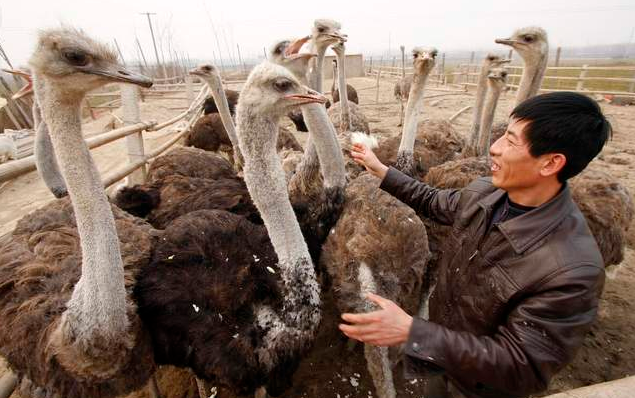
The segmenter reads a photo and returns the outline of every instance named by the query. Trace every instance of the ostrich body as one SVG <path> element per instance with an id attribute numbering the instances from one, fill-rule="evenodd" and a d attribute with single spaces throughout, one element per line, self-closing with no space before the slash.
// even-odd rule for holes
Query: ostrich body
<path id="1" fill-rule="evenodd" d="M 478 156 L 484 152 L 478 150 L 479 140 L 480 125 L 488 84 L 488 76 L 491 68 L 494 68 L 511 61 L 507 59 L 501 59 L 498 55 L 488 54 L 484 59 L 481 66 L 480 73 L 478 78 L 475 96 L 475 102 L 473 110 L 473 119 L 469 134 L 469 138 L 466 146 L 463 151 L 462 155 L 465 157 Z"/>
<path id="2" fill-rule="evenodd" d="M 134 277 L 149 260 L 151 241 L 149 226 L 111 208 L 104 193 L 100 178 L 81 133 L 80 106 L 86 92 L 112 81 L 129 82 L 150 87 L 151 80 L 124 69 L 116 63 L 116 55 L 111 49 L 91 39 L 80 31 L 65 28 L 43 31 L 40 35 L 36 50 L 30 60 L 34 78 L 36 96 L 51 138 L 61 171 L 67 184 L 70 199 L 55 202 L 21 220 L 10 241 L 4 246 L 0 260 L 0 313 L 4 322 L 0 332 L 0 350 L 18 376 L 28 378 L 34 386 L 53 396 L 108 397 L 120 395 L 143 387 L 154 370 L 153 357 L 147 334 L 136 313 L 136 307 L 130 296 Z"/>
<path id="3" fill-rule="evenodd" d="M 338 87 L 340 82 L 336 86 L 336 82 L 338 79 L 338 71 L 337 62 L 338 61 L 334 60 L 332 66 L 333 64 L 333 79 L 331 89 L 331 95 L 334 104 L 340 101 L 340 92 Z M 356 104 L 359 104 L 359 98 L 357 92 L 353 86 L 349 84 L 346 84 L 347 92 L 347 96 L 348 100 Z"/>
<path id="4" fill-rule="evenodd" d="M 150 325 L 157 361 L 191 367 L 200 379 L 222 383 L 241 393 L 248 393 L 263 385 L 272 393 L 280 393 L 287 383 L 301 356 L 310 345 L 320 320 L 319 287 L 309 253 L 286 192 L 286 184 L 275 146 L 278 120 L 293 107 L 323 101 L 323 97 L 315 95 L 302 86 L 285 68 L 266 62 L 253 69 L 243 89 L 237 108 L 237 130 L 240 149 L 244 156 L 244 178 L 253 201 L 262 216 L 265 226 L 254 225 L 241 216 L 217 210 L 204 210 L 191 213 L 177 219 L 166 228 L 164 241 L 154 257 L 153 265 L 142 272 L 136 290 L 141 318 Z M 186 280 L 201 287 L 197 289 L 183 288 Z"/>

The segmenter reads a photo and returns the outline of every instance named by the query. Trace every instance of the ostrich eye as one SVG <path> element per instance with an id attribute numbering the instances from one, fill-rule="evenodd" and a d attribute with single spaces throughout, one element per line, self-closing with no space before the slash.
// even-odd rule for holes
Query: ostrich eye
<path id="1" fill-rule="evenodd" d="M 523 40 L 528 43 L 530 43 L 534 41 L 536 39 L 533 36 L 527 35 L 525 36 L 524 36 Z"/>
<path id="2" fill-rule="evenodd" d="M 434 58 L 438 55 L 438 51 L 436 50 L 435 50 L 431 52 L 431 56 Z"/>
<path id="3" fill-rule="evenodd" d="M 273 84 L 274 88 L 278 91 L 281 92 L 285 92 L 289 90 L 293 85 L 294 84 L 290 81 L 285 79 L 280 79 L 282 80 L 276 80 Z"/>
<path id="4" fill-rule="evenodd" d="M 508 72 L 504 71 L 503 72 L 502 70 L 501 75 L 503 78 L 507 77 Z"/>
<path id="5" fill-rule="evenodd" d="M 487 60 L 489 61 L 493 61 L 496 59 L 494 58 L 496 57 L 491 56 L 487 57 Z"/>
<path id="6" fill-rule="evenodd" d="M 324 33 L 326 30 L 327 29 L 323 27 L 319 27 L 318 30 L 319 33 Z"/>
<path id="7" fill-rule="evenodd" d="M 75 66 L 85 66 L 88 64 L 89 60 L 88 56 L 85 53 L 74 50 L 63 51 L 64 58 L 70 63 Z"/>

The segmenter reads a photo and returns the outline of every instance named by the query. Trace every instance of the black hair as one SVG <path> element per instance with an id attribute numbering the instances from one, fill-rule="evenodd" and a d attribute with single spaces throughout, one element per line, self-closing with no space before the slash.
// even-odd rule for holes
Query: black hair
<path id="1" fill-rule="evenodd" d="M 529 122 L 524 129 L 524 135 L 529 144 L 529 153 L 535 157 L 549 153 L 562 153 L 566 158 L 566 163 L 557 176 L 559 181 L 563 182 L 581 172 L 588 164 L 601 150 L 606 142 L 612 135 L 612 128 L 610 123 L 603 114 L 601 109 L 595 101 L 581 94 L 570 92 L 554 92 L 536 96 L 528 99 L 519 104 L 511 113 L 512 118 Z"/>

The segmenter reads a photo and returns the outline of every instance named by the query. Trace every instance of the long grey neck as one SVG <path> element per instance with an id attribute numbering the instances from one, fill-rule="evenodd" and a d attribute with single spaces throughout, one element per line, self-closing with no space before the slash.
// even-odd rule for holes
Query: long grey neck
<path id="1" fill-rule="evenodd" d="M 530 62 L 525 62 L 525 67 L 521 79 L 516 97 L 516 105 L 520 104 L 523 101 L 536 95 L 539 90 L 547 67 L 548 57 L 548 51 L 538 57 L 539 58 Z"/>
<path id="2" fill-rule="evenodd" d="M 36 133 L 34 147 L 34 151 L 37 169 L 40 176 L 50 191 L 55 197 L 60 198 L 67 194 L 67 190 L 65 182 L 58 166 L 48 129 L 47 124 L 42 121 L 41 112 L 38 101 L 34 98 L 33 105 L 33 116 Z"/>
<path id="3" fill-rule="evenodd" d="M 502 87 L 498 84 L 488 82 L 489 88 L 486 101 L 485 102 L 480 125 L 478 148 L 477 156 L 485 156 L 489 159 L 489 151 L 491 136 L 491 132 L 496 109 L 501 92 Z"/>
<path id="4" fill-rule="evenodd" d="M 310 135 L 317 156 L 324 181 L 324 187 L 344 187 L 346 183 L 346 177 L 345 162 L 339 142 L 337 139 L 337 133 L 333 125 L 330 121 L 323 105 L 313 104 L 302 105 L 302 113 Z"/>
<path id="5" fill-rule="evenodd" d="M 39 76 L 33 76 L 38 82 L 36 95 L 43 113 L 43 122 L 50 127 L 50 137 L 63 175 L 68 185 L 68 191 L 72 202 L 80 240 L 82 258 L 81 276 L 74 288 L 63 317 L 62 327 L 70 332 L 78 340 L 84 340 L 89 344 L 95 339 L 119 341 L 127 331 L 128 321 L 126 314 L 126 295 L 123 266 L 114 218 L 101 181 L 100 176 L 82 136 L 80 118 L 80 106 L 84 93 L 70 93 Z"/>
<path id="6" fill-rule="evenodd" d="M 338 83 L 340 102 L 341 123 L 340 127 L 341 131 L 350 131 L 351 127 L 350 122 L 350 112 L 347 92 L 346 79 L 345 59 L 345 55 L 343 51 L 336 51 L 337 65 L 338 65 L 337 70 Z"/>
<path id="7" fill-rule="evenodd" d="M 468 145 L 465 151 L 465 155 L 470 156 L 477 156 L 479 139 L 480 124 L 485 98 L 487 91 L 487 85 L 490 63 L 486 60 L 482 65 L 478 79 L 472 118 L 472 124 L 470 129 Z"/>
<path id="8" fill-rule="evenodd" d="M 235 126 L 230 112 L 228 103 L 222 84 L 219 84 L 220 78 L 218 76 L 218 81 L 213 78 L 205 78 L 205 82 L 206 82 L 217 106 L 221 120 L 231 142 L 234 153 L 234 163 L 240 170 L 243 161 L 238 142 Z"/>
<path id="9" fill-rule="evenodd" d="M 408 174 L 414 174 L 414 160 L 413 156 L 414 146 L 418 124 L 423 111 L 424 92 L 425 84 L 429 75 L 431 68 L 427 68 L 421 73 L 415 73 L 409 92 L 409 97 L 405 113 L 405 117 L 400 144 L 398 151 L 395 167 Z"/>
<path id="10" fill-rule="evenodd" d="M 312 72 L 312 88 L 318 92 L 323 93 L 323 65 L 326 51 L 328 47 L 321 46 L 317 46 L 317 56 L 315 62 L 315 66 Z"/>
<path id="11" fill-rule="evenodd" d="M 257 308 L 260 326 L 266 330 L 266 345 L 271 347 L 277 344 L 294 343 L 285 338 L 313 336 L 320 321 L 320 305 L 319 286 L 309 253 L 287 193 L 285 177 L 276 149 L 276 140 L 256 139 L 267 131 L 266 137 L 277 136 L 277 121 L 252 112 L 250 108 L 239 105 L 237 116 L 239 145 L 245 158 L 244 179 L 252 199 L 260 213 L 278 258 L 283 292 L 283 309 L 275 311 L 269 307 Z"/>

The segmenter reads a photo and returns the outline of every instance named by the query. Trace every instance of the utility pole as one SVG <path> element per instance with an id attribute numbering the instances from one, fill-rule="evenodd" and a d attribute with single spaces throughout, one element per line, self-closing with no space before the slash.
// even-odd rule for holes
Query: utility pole
<path id="1" fill-rule="evenodd" d="M 120 57 L 122 62 L 124 66 L 127 66 L 124 58 L 119 45 L 116 39 L 114 39 L 114 42 Z"/>
<path id="2" fill-rule="evenodd" d="M 164 79 L 165 78 L 167 78 L 167 72 L 163 63 L 160 62 L 157 46 L 151 21 L 150 15 L 156 15 L 156 13 L 151 13 L 145 12 L 147 13 L 141 13 L 139 14 L 146 15 L 148 21 L 153 43 L 157 65 L 161 67 L 162 69 Z"/>
<path id="3" fill-rule="evenodd" d="M 138 49 L 140 53 L 145 66 L 147 69 L 148 65 L 146 59 L 139 41 L 137 37 L 135 37 L 136 42 Z"/>

